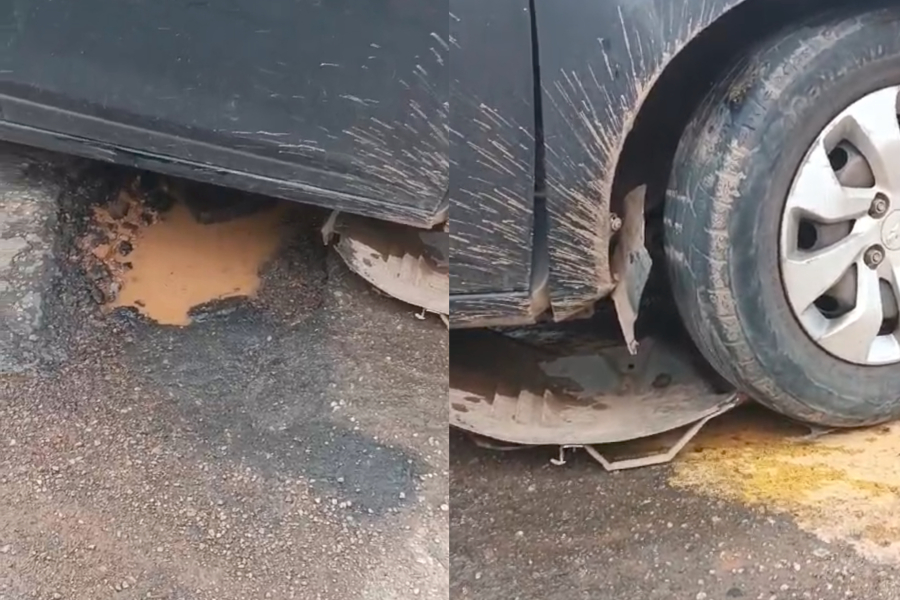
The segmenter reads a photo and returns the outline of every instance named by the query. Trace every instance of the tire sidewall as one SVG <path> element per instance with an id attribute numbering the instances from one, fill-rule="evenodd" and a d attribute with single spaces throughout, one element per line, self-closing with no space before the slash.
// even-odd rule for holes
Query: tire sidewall
<path id="1" fill-rule="evenodd" d="M 753 130 L 757 146 L 750 155 L 729 222 L 730 247 L 729 272 L 737 316 L 749 344 L 764 371 L 787 394 L 813 410 L 847 420 L 880 420 L 896 412 L 900 393 L 900 364 L 872 367 L 851 364 L 829 354 L 811 340 L 799 324 L 788 303 L 781 280 L 779 254 L 780 227 L 786 199 L 798 168 L 820 131 L 847 106 L 871 92 L 900 83 L 900 23 L 891 20 L 875 28 L 866 27 L 838 40 L 789 82 L 765 111 L 763 119 Z M 895 206 L 900 206 L 899 198 L 891 200 Z M 762 389 L 764 395 L 774 390 Z"/>

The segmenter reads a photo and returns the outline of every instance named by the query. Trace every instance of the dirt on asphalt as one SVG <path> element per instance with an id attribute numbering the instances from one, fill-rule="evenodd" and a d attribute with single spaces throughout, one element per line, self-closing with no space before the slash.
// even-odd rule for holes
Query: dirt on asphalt
<path id="1" fill-rule="evenodd" d="M 861 555 L 875 562 L 891 565 L 900 565 L 900 448 L 900 425 L 893 423 L 865 429 L 832 432 L 812 439 L 803 435 L 803 429 L 760 409 L 745 409 L 710 424 L 675 463 L 670 483 L 674 486 L 789 515 L 803 529 L 824 540 L 847 543 Z"/>
<path id="2" fill-rule="evenodd" d="M 900 534 L 896 523 L 900 499 L 896 466 L 900 445 L 896 425 L 805 439 L 806 430 L 759 408 L 740 409 L 714 422 L 670 465 L 609 474 L 583 453 L 574 453 L 563 467 L 550 464 L 557 452 L 550 448 L 498 453 L 476 447 L 462 434 L 451 435 L 451 597 L 455 599 L 502 600 L 609 600 L 846 599 L 887 600 L 900 597 Z"/>
<path id="3" fill-rule="evenodd" d="M 109 186 L 83 182 L 62 202 L 61 273 L 49 319 L 50 357 L 40 373 L 0 378 L 0 599 L 276 599 L 347 600 L 440 599 L 448 596 L 448 448 L 446 424 L 447 331 L 438 319 L 415 319 L 415 310 L 373 292 L 321 246 L 319 212 L 293 208 L 295 229 L 264 269 L 256 297 L 215 300 L 190 310 L 190 326 L 160 325 L 130 307 L 103 312 L 97 302 L 96 287 L 73 248 L 90 213 L 85 207 Z"/>

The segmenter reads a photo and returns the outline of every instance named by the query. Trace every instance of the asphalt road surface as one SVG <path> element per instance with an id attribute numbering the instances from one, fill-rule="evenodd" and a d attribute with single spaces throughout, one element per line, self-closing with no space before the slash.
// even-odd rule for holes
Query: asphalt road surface
<path id="1" fill-rule="evenodd" d="M 683 600 L 894 599 L 900 597 L 900 531 L 896 524 L 900 494 L 897 484 L 898 431 L 895 426 L 810 440 L 799 437 L 805 432 L 761 411 L 739 409 L 716 424 L 672 464 L 609 474 L 584 454 L 574 454 L 563 467 L 548 462 L 557 455 L 549 448 L 504 452 L 481 449 L 460 433 L 451 434 L 451 597 L 458 600 Z"/>
<path id="2" fill-rule="evenodd" d="M 111 284 L 82 260 L 114 250 L 127 259 L 141 248 L 94 248 L 82 244 L 91 204 L 104 201 L 121 182 L 107 171 L 83 173 L 65 161 L 6 155 L 0 173 L 0 329 L 0 600 L 124 599 L 217 600 L 270 598 L 312 600 L 535 600 L 892 599 L 900 597 L 900 428 L 896 425 L 808 440 L 803 432 L 764 412 L 740 410 L 716 421 L 671 465 L 610 474 L 578 452 L 564 466 L 551 466 L 552 449 L 504 452 L 479 449 L 458 432 L 448 437 L 446 422 L 448 336 L 445 326 L 371 290 L 320 244 L 318 211 L 291 209 L 289 236 L 265 265 L 256 297 L 201 304 L 188 326 L 160 325 L 132 308 L 100 307 Z M 266 235 L 265 219 L 235 233 L 250 246 L 227 256 L 264 256 L 268 244 L 253 243 L 253 235 Z M 254 288 L 253 271 L 205 264 L 220 287 L 233 275 L 242 289 Z M 143 279 L 140 285 L 177 320 L 177 311 Z M 156 249 L 178 241 L 177 228 L 153 236 Z M 143 252 L 137 274 L 164 272 Z M 199 235 L 182 213 L 175 222 L 192 236 Z M 158 252 L 177 261 L 189 252 Z"/>
<path id="3" fill-rule="evenodd" d="M 71 259 L 72 245 L 56 239 L 58 267 L 39 336 L 49 335 L 39 367 L 0 378 L 0 599 L 239 599 L 380 600 L 448 597 L 448 447 L 446 423 L 447 328 L 437 319 L 418 320 L 412 310 L 371 290 L 321 247 L 316 213 L 300 213 L 294 240 L 266 270 L 258 299 L 210 305 L 187 327 L 160 326 L 128 310 L 101 311 Z M 90 184 L 63 204 L 62 222 L 97 190 Z"/>

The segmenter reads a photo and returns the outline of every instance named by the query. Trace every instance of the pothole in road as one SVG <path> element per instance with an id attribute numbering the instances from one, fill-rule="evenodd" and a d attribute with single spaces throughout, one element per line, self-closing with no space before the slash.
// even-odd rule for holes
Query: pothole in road
<path id="1" fill-rule="evenodd" d="M 184 326 L 190 324 L 192 308 L 231 298 L 250 298 L 257 294 L 261 282 L 260 271 L 276 254 L 285 237 L 287 205 L 209 186 L 182 186 L 169 182 L 159 189 L 143 190 L 137 180 L 125 186 L 107 203 L 93 208 L 93 219 L 87 234 L 81 241 L 84 266 L 94 286 L 95 299 L 108 309 L 131 307 L 159 324 Z"/>
<path id="2" fill-rule="evenodd" d="M 826 541 L 841 540 L 849 543 L 865 556 L 878 562 L 900 563 L 900 423 L 865 429 L 836 432 L 811 440 L 801 439 L 806 430 L 755 407 L 735 411 L 712 422 L 695 439 L 674 464 L 673 485 L 792 515 L 800 526 Z"/>

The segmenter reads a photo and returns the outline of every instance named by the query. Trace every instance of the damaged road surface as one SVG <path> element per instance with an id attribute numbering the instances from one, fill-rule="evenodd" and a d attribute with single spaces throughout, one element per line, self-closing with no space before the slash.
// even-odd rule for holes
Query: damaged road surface
<path id="1" fill-rule="evenodd" d="M 28 364 L 2 363 L 7 374 L 0 378 L 0 598 L 15 599 L 201 599 L 276 598 L 314 600 L 446 599 L 448 593 L 447 330 L 438 318 L 415 319 L 415 309 L 374 292 L 320 242 L 324 214 L 295 206 L 244 207 L 228 203 L 236 212 L 216 218 L 179 199 L 162 202 L 147 191 L 147 181 L 135 188 L 133 173 L 51 162 L 46 156 L 19 171 L 47 173 L 48 187 L 21 187 L 54 199 L 32 214 L 13 211 L 15 195 L 0 195 L 4 207 L 1 238 L 28 241 L 28 251 L 43 259 L 30 264 L 31 254 L 16 253 L 7 267 L 32 275 L 22 284 L 10 277 L 16 296 L 3 296 L 0 323 L 14 341 L 33 349 Z M 218 287 L 204 297 L 191 297 L 186 316 L 156 296 L 152 278 L 172 272 L 159 263 L 173 258 L 163 253 L 142 253 L 152 246 L 178 240 L 178 231 L 190 231 L 193 240 L 182 240 L 181 253 L 215 243 L 195 238 L 201 227 L 243 230 L 253 250 L 240 255 L 259 259 L 258 281 L 248 278 L 246 263 L 230 272 L 234 286 Z M 109 210 L 124 189 L 131 190 L 141 208 L 132 227 L 142 228 L 139 237 L 121 240 L 132 206 L 113 219 L 117 236 L 108 246 L 86 254 L 98 210 Z M 276 233 L 265 222 L 270 211 L 286 211 L 277 247 L 260 248 L 260 237 Z M 40 318 L 20 327 L 11 304 L 30 296 Z M 174 265 L 189 266 L 198 279 L 217 264 L 177 252 Z M 121 273 L 99 264 L 130 263 Z M 183 280 L 162 280 L 174 290 Z"/>
<path id="2" fill-rule="evenodd" d="M 897 508 L 900 503 L 900 427 L 894 424 L 809 438 L 807 430 L 755 405 L 747 405 L 711 421 L 670 464 L 616 473 L 605 473 L 586 453 L 573 453 L 564 465 L 555 466 L 556 451 L 546 447 L 501 453 L 479 448 L 458 432 L 451 437 L 451 526 L 454 541 L 451 551 L 451 597 L 461 600 L 733 600 L 851 599 L 890 600 L 900 597 L 900 531 Z M 629 450 L 641 453 L 640 443 Z"/>

